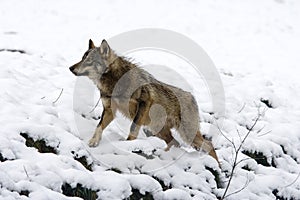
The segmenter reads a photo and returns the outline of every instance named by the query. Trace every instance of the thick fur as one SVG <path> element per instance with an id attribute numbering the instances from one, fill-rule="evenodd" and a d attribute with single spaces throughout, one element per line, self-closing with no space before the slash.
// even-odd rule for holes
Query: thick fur
<path id="1" fill-rule="evenodd" d="M 140 126 L 148 126 L 152 133 L 164 140 L 168 145 L 167 150 L 173 145 L 178 145 L 178 143 L 173 137 L 171 133 L 172 128 L 176 129 L 183 141 L 198 149 L 202 148 L 218 161 L 217 156 L 211 142 L 203 138 L 200 132 L 199 125 L 199 114 L 196 102 L 192 94 L 181 89 L 161 82 L 157 80 L 150 74 L 137 66 L 124 57 L 119 56 L 112 50 L 104 39 L 100 47 L 96 47 L 90 39 L 88 51 L 84 55 L 81 61 L 69 68 L 76 76 L 87 76 L 94 82 L 100 91 L 102 101 L 104 109 L 102 116 L 93 136 L 89 141 L 89 145 L 93 147 L 98 145 L 103 131 L 114 118 L 117 110 L 124 114 L 127 118 L 132 119 L 132 123 L 129 135 L 127 139 L 132 140 L 136 138 L 139 132 Z"/>

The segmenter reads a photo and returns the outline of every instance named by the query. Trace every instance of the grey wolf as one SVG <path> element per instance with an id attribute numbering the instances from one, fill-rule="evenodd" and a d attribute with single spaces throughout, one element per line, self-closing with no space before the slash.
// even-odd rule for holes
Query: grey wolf
<path id="1" fill-rule="evenodd" d="M 94 147 L 98 145 L 101 139 L 103 131 L 110 123 L 114 119 L 117 109 L 132 121 L 132 122 L 127 140 L 134 140 L 138 135 L 141 126 L 148 126 L 151 131 L 158 137 L 164 140 L 167 144 L 166 151 L 173 145 L 180 145 L 173 137 L 171 133 L 171 129 L 176 129 L 183 141 L 189 144 L 193 147 L 198 150 L 202 148 L 218 161 L 218 158 L 211 142 L 205 139 L 200 132 L 200 125 L 198 107 L 192 94 L 181 89 L 164 83 L 156 79 L 149 73 L 130 61 L 129 59 L 118 55 L 111 49 L 106 40 L 103 40 L 100 47 L 96 47 L 91 39 L 89 42 L 89 47 L 79 62 L 70 67 L 70 71 L 77 76 L 86 76 L 92 80 L 100 91 L 102 104 L 104 109 L 99 123 L 96 128 L 94 135 L 89 142 L 89 146 Z"/>

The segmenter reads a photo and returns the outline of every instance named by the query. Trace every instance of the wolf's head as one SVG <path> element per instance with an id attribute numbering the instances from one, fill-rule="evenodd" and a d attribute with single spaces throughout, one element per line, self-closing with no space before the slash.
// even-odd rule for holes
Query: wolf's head
<path id="1" fill-rule="evenodd" d="M 91 79 L 94 80 L 98 78 L 107 70 L 110 63 L 113 59 L 113 54 L 114 54 L 110 48 L 106 40 L 103 40 L 100 46 L 101 47 L 96 47 L 91 39 L 90 41 L 89 39 L 89 47 L 87 51 L 84 54 L 80 62 L 79 62 L 75 64 L 69 68 L 71 72 L 77 76 L 87 76 Z"/>

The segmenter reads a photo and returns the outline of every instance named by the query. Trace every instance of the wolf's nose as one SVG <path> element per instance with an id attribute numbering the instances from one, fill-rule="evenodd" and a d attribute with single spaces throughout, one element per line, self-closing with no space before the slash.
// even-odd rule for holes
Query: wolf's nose
<path id="1" fill-rule="evenodd" d="M 75 75 L 76 75 L 78 74 L 74 71 L 75 67 L 76 66 L 71 66 L 70 68 L 69 66 L 70 71 Z"/>
<path id="2" fill-rule="evenodd" d="M 72 73 L 74 69 L 74 66 L 72 66 L 70 67 L 69 68 Z"/>

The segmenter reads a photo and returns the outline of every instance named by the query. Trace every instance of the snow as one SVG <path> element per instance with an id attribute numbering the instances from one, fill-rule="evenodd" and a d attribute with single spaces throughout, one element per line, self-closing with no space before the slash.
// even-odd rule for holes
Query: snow
<path id="1" fill-rule="evenodd" d="M 253 124 L 259 111 L 266 110 L 241 148 L 251 152 L 262 152 L 272 166 L 264 166 L 240 152 L 238 161 L 244 160 L 236 168 L 228 193 L 228 199 L 275 199 L 274 190 L 278 190 L 277 195 L 290 199 L 300 199 L 300 113 L 299 50 L 300 42 L 299 35 L 300 1 L 294 0 L 238 1 L 234 0 L 216 1 L 100 1 L 71 1 L 4 0 L 0 2 L 0 97 L 0 155 L 6 160 L 0 163 L 0 199 L 80 199 L 75 197 L 68 197 L 62 194 L 62 184 L 67 183 L 74 187 L 79 183 L 85 187 L 97 191 L 98 199 L 127 199 L 132 193 L 132 189 L 137 189 L 142 194 L 149 192 L 157 199 L 215 199 L 223 194 L 232 166 L 234 156 L 233 147 L 220 133 L 218 129 L 238 146 Z M 188 146 L 180 148 L 172 147 L 167 153 L 163 150 L 166 146 L 165 142 L 155 137 L 146 137 L 142 130 L 138 139 L 133 141 L 125 141 L 131 123 L 121 115 L 105 129 L 102 140 L 97 148 L 89 148 L 87 142 L 92 135 L 102 111 L 101 103 L 92 111 L 99 97 L 99 93 L 91 81 L 85 78 L 76 78 L 67 68 L 78 61 L 86 50 L 90 37 L 98 45 L 104 37 L 108 39 L 123 32 L 148 27 L 169 29 L 185 35 L 199 44 L 213 60 L 220 75 L 224 87 L 226 112 L 223 116 L 213 115 L 212 98 L 203 76 L 199 76 L 190 65 L 177 57 L 164 52 L 146 50 L 128 53 L 129 56 L 160 80 L 184 88 L 195 95 L 200 111 L 202 132 L 212 139 L 221 163 L 221 170 L 214 160 L 203 152 L 192 151 Z M 43 139 L 50 146 L 57 150 L 57 154 L 39 152 L 34 148 L 25 146 L 25 140 L 19 133 L 26 133 L 35 140 Z M 74 156 L 87 158 L 88 164 L 94 163 L 91 172 L 78 162 L 74 160 Z M 218 188 L 213 175 L 207 167 L 219 172 L 223 188 Z M 24 49 L 25 53 L 2 51 L 1 49 Z M 260 99 L 267 100 L 272 105 L 269 109 Z M 29 191 L 29 196 L 20 195 L 21 191 Z M 156 67 L 170 66 L 174 71 Z M 157 180 L 169 187 L 165 190 Z M 246 183 L 246 188 L 237 193 L 231 194 L 243 188 Z"/>

